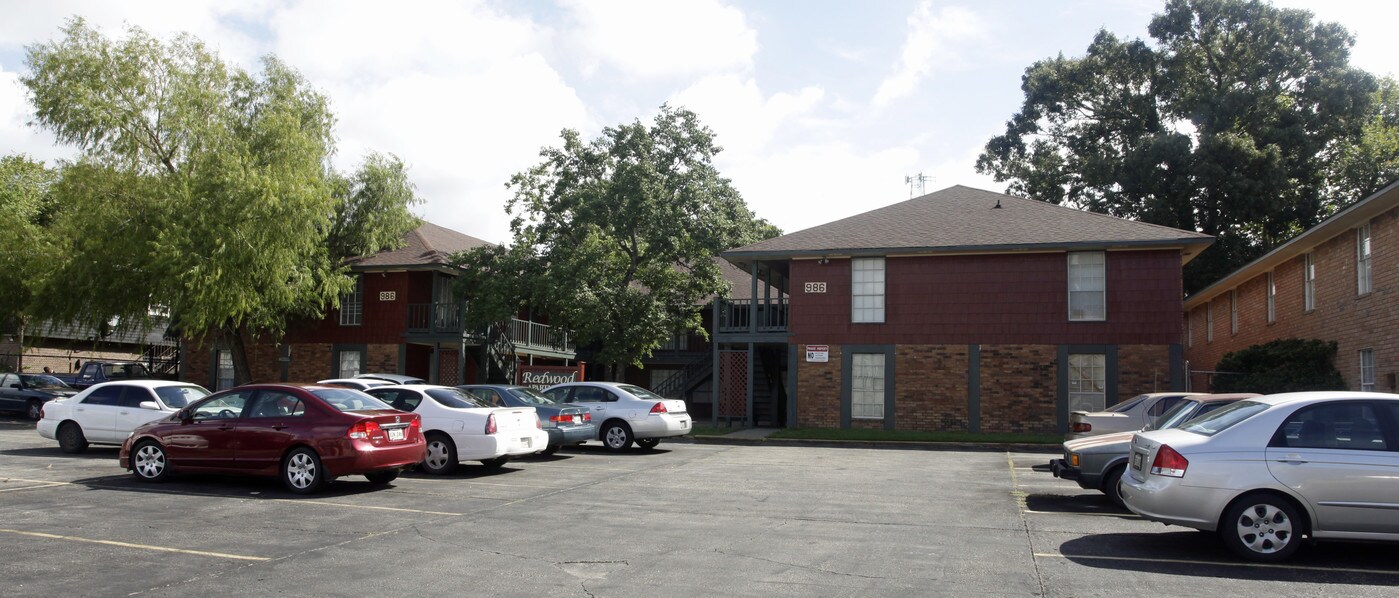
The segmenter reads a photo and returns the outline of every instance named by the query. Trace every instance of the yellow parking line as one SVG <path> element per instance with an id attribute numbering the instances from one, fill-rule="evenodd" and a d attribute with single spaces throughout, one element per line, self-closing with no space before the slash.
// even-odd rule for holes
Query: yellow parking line
<path id="1" fill-rule="evenodd" d="M 246 496 L 183 491 L 161 490 L 150 488 L 135 491 L 145 492 L 234 499 L 239 500 L 268 500 L 287 503 L 354 508 L 415 513 L 433 515 L 456 516 L 462 516 L 464 513 L 445 512 L 400 508 L 309 500 L 287 499 L 269 499 Z M 3 478 L 0 482 L 25 482 L 52 485 L 76 485 L 71 482 L 46 481 L 15 478 Z M 127 489 L 114 486 L 107 486 L 93 483 L 94 487 L 103 487 L 117 489 Z M 11 490 L 42 487 L 43 486 L 32 486 L 24 488 L 15 488 Z"/>
<path id="2" fill-rule="evenodd" d="M 1225 562 L 1195 560 L 1113 556 L 1079 555 L 1067 555 L 1059 553 L 1034 553 L 1034 557 L 1049 558 L 1082 559 L 1143 562 L 1156 564 L 1165 563 L 1190 565 L 1223 566 L 1293 570 L 1303 570 L 1319 572 L 1336 572 L 1391 575 L 1399 575 L 1399 571 L 1393 570 L 1362 569 L 1356 568 L 1307 566 L 1303 565 L 1263 563 Z"/>
<path id="3" fill-rule="evenodd" d="M 19 482 L 41 484 L 66 485 L 72 485 L 73 483 L 69 482 L 50 480 L 41 480 L 18 478 L 0 478 L 0 483 Z"/>
<path id="4" fill-rule="evenodd" d="M 6 492 L 23 490 L 45 488 L 63 485 L 65 483 L 46 483 L 37 485 L 0 489 L 0 492 Z"/>
<path id="5" fill-rule="evenodd" d="M 1130 519 L 1138 519 L 1137 515 L 1130 513 L 1106 513 L 1084 512 L 1064 512 L 1042 511 L 1024 509 L 1024 513 L 1033 514 L 1058 515 L 1084 515 L 1097 516 L 1114 517 Z"/>
<path id="6" fill-rule="evenodd" d="M 0 529 L 0 533 L 6 533 L 40 538 L 72 541 L 106 545 L 127 548 L 167 552 L 249 561 L 269 561 L 271 558 L 248 556 L 214 552 L 182 549 L 94 539 L 35 532 L 31 532 L 7 529 Z"/>

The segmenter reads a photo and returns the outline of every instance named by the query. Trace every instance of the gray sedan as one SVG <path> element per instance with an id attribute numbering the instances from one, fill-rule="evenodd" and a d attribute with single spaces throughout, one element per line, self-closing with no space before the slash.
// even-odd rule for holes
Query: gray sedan
<path id="1" fill-rule="evenodd" d="M 1063 443 L 1064 458 L 1050 461 L 1050 470 L 1055 477 L 1077 481 L 1082 488 L 1101 491 L 1120 508 L 1124 506 L 1118 485 L 1127 465 L 1133 432 L 1129 431 L 1075 439 Z M 1257 393 L 1232 393 L 1234 394 L 1192 395 L 1185 397 L 1141 430 L 1172 429 L 1191 419 L 1245 398 L 1258 397 Z"/>
<path id="2" fill-rule="evenodd" d="M 1247 560 L 1280 561 L 1292 556 L 1306 540 L 1399 541 L 1399 428 L 1399 394 L 1331 391 L 1279 394 L 1240 401 L 1172 429 L 1138 433 L 1133 439 L 1129 467 L 1120 484 L 1127 507 L 1147 520 L 1217 532 L 1227 547 Z"/>
<path id="3" fill-rule="evenodd" d="M 0 410 L 24 412 L 30 420 L 40 420 L 43 403 L 59 398 L 70 397 L 80 392 L 53 376 L 45 374 L 24 374 L 6 373 L 0 375 Z"/>
<path id="4" fill-rule="evenodd" d="M 596 437 L 597 428 L 588 409 L 580 407 L 561 404 L 529 387 L 509 385 L 465 385 L 456 387 L 479 397 L 488 404 L 498 407 L 533 407 L 543 428 L 549 435 L 548 447 L 539 454 L 550 455 L 566 445 L 578 445 Z"/>

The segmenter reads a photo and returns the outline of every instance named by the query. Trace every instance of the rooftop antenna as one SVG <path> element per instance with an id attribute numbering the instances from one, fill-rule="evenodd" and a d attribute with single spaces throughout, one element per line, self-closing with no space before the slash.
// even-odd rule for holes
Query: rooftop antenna
<path id="1" fill-rule="evenodd" d="M 926 183 L 935 179 L 934 177 L 925 175 L 921 172 L 915 175 L 905 177 L 905 183 L 909 186 L 910 198 L 926 194 Z"/>

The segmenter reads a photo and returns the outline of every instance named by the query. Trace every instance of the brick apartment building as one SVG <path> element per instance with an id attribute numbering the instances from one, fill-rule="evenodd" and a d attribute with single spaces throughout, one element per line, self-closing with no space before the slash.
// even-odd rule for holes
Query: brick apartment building
<path id="1" fill-rule="evenodd" d="M 520 364 L 565 365 L 574 357 L 573 345 L 564 335 L 525 315 L 481 330 L 467 330 L 462 323 L 467 306 L 452 290 L 452 281 L 460 272 L 449 260 L 454 253 L 487 244 L 482 240 L 426 222 L 405 236 L 403 247 L 352 260 L 350 269 L 358 288 L 322 319 L 292 322 L 280 344 L 252 342 L 246 344 L 252 380 L 309 382 L 373 372 L 405 374 L 448 385 L 490 381 L 513 381 L 515 368 Z M 181 379 L 216 389 L 231 387 L 233 380 L 231 353 L 224 348 L 186 342 Z"/>
<path id="2" fill-rule="evenodd" d="M 1350 390 L 1396 391 L 1395 373 L 1399 370 L 1399 294 L 1399 181 L 1346 208 L 1270 252 L 1185 299 L 1186 356 L 1189 361 L 1191 389 L 1209 389 L 1218 361 L 1227 353 L 1256 344 L 1287 338 L 1319 339 L 1338 342 L 1337 366 Z"/>
<path id="3" fill-rule="evenodd" d="M 715 303 L 714 362 L 719 369 L 716 416 L 781 426 L 1001 432 L 1052 432 L 1066 430 L 1069 410 L 1101 408 L 1138 393 L 1182 387 L 1185 375 L 1180 320 L 1182 266 L 1213 242 L 1207 235 L 1135 222 L 987 191 L 957 186 L 866 213 L 725 252 L 721 255 L 749 274 L 747 299 Z M 777 387 L 773 397 L 754 396 L 763 386 Z"/>

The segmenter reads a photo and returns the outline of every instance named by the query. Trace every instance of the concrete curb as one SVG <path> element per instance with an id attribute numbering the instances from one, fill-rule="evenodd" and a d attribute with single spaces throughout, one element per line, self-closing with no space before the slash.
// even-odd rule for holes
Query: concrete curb
<path id="1" fill-rule="evenodd" d="M 801 447 L 848 448 L 903 450 L 1002 452 L 1006 451 L 1057 454 L 1062 450 L 1059 445 L 1015 443 L 893 441 L 790 439 L 778 438 L 745 438 L 722 436 L 685 436 L 667 439 L 667 442 L 684 442 L 698 444 Z"/>

